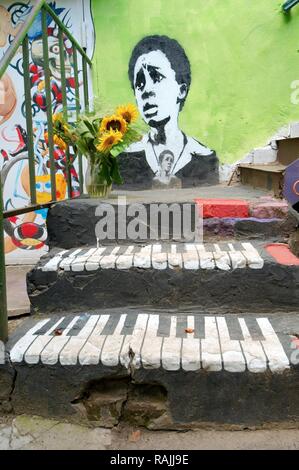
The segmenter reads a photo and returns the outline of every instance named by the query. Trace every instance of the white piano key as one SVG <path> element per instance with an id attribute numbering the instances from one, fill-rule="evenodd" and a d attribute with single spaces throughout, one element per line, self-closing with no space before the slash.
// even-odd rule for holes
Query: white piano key
<path id="1" fill-rule="evenodd" d="M 80 331 L 77 336 L 71 337 L 67 344 L 63 348 L 60 353 L 59 358 L 61 365 L 76 365 L 78 361 L 78 357 L 81 349 L 82 349 L 89 337 L 92 333 L 96 324 L 99 319 L 99 315 L 92 315 L 84 326 Z"/>
<path id="2" fill-rule="evenodd" d="M 177 253 L 177 248 L 175 244 L 172 244 L 171 247 L 171 251 L 172 252 L 168 253 L 168 265 L 170 269 L 181 269 L 183 266 L 182 257 L 181 253 Z"/>
<path id="3" fill-rule="evenodd" d="M 45 272 L 50 272 L 57 271 L 59 265 L 62 260 L 63 256 L 68 253 L 68 250 L 65 250 L 60 252 L 51 259 L 42 267 L 42 271 Z"/>
<path id="4" fill-rule="evenodd" d="M 53 337 L 52 334 L 55 330 L 59 328 L 59 326 L 63 321 L 65 317 L 61 317 L 45 334 L 36 336 L 35 340 L 28 349 L 25 354 L 24 359 L 26 363 L 31 364 L 38 364 L 40 360 L 40 356 L 43 350 Z"/>
<path id="5" fill-rule="evenodd" d="M 265 339 L 261 341 L 266 355 L 268 360 L 269 369 L 273 372 L 281 372 L 290 367 L 289 360 L 280 342 L 278 337 L 273 328 L 270 322 L 267 318 L 258 318 L 257 322 Z"/>
<path id="6" fill-rule="evenodd" d="M 163 339 L 162 337 L 158 337 L 157 335 L 159 324 L 159 315 L 150 315 L 148 321 L 147 329 L 145 334 L 144 341 L 142 346 L 141 355 L 142 364 L 145 369 L 152 369 L 159 368 L 161 364 L 161 350 Z"/>
<path id="7" fill-rule="evenodd" d="M 135 369 L 139 369 L 141 365 L 141 349 L 143 342 L 144 337 L 146 330 L 148 319 L 148 314 L 139 314 L 137 318 L 136 323 L 134 327 L 132 335 L 127 335 L 125 338 L 120 355 L 120 362 L 123 366 L 128 368 L 130 361 Z"/>
<path id="8" fill-rule="evenodd" d="M 122 270 L 130 269 L 131 268 L 133 264 L 133 262 L 134 254 L 133 256 L 134 246 L 129 246 L 125 252 L 124 254 L 119 256 L 116 262 L 116 268 Z"/>
<path id="9" fill-rule="evenodd" d="M 243 248 L 244 246 L 244 251 L 242 251 L 242 253 L 246 259 L 247 261 L 248 266 L 252 269 L 262 269 L 264 265 L 264 261 L 261 257 L 258 252 L 251 243 L 242 243 Z"/>
<path id="10" fill-rule="evenodd" d="M 213 269 L 215 268 L 215 264 L 214 257 L 212 252 L 207 252 L 205 249 L 204 245 L 200 244 L 196 244 L 196 247 L 198 252 L 200 267 L 202 269 Z"/>
<path id="11" fill-rule="evenodd" d="M 48 365 L 53 365 L 58 364 L 60 351 L 61 351 L 70 338 L 68 334 L 80 318 L 81 317 L 77 316 L 72 319 L 70 323 L 67 327 L 63 332 L 61 336 L 54 336 L 51 340 L 46 346 L 41 353 L 40 357 L 43 364 Z"/>
<path id="12" fill-rule="evenodd" d="M 97 249 L 96 248 L 92 248 L 85 254 L 81 256 L 77 256 L 71 264 L 71 270 L 75 272 L 79 272 L 84 271 L 85 265 L 89 258 L 95 253 Z"/>
<path id="13" fill-rule="evenodd" d="M 82 249 L 77 249 L 67 257 L 62 260 L 59 266 L 59 269 L 62 269 L 66 271 L 70 271 L 70 266 L 71 264 L 74 260 L 77 255 L 82 252 Z"/>
<path id="14" fill-rule="evenodd" d="M 107 336 L 102 349 L 101 357 L 101 361 L 104 366 L 113 367 L 119 365 L 120 354 L 124 340 L 124 335 L 121 335 L 121 332 L 124 326 L 127 314 L 122 314 L 113 335 L 109 335 Z"/>
<path id="15" fill-rule="evenodd" d="M 229 251 L 228 253 L 231 260 L 232 268 L 233 269 L 246 268 L 247 262 L 246 264 L 246 259 L 240 251 L 236 251 L 233 245 L 234 244 L 229 243 L 228 245 L 229 247 Z"/>
<path id="16" fill-rule="evenodd" d="M 184 269 L 189 270 L 198 270 L 199 268 L 199 259 L 197 251 L 195 245 L 187 244 L 185 244 L 185 250 L 186 250 L 182 255 L 183 259 L 183 263 Z"/>
<path id="17" fill-rule="evenodd" d="M 231 263 L 230 258 L 227 252 L 222 251 L 218 244 L 214 244 L 215 250 L 213 253 L 215 264 L 218 269 L 227 271 L 231 269 Z"/>
<path id="18" fill-rule="evenodd" d="M 242 372 L 246 370 L 246 364 L 239 341 L 230 339 L 228 328 L 224 317 L 217 317 L 217 322 L 221 349 L 223 361 L 224 369 L 230 372 Z"/>
<path id="19" fill-rule="evenodd" d="M 117 253 L 119 252 L 120 248 L 119 246 L 113 249 L 110 255 L 103 256 L 100 260 L 99 264 L 102 269 L 115 269 L 116 263 L 116 261 L 118 257 Z"/>
<path id="20" fill-rule="evenodd" d="M 218 371 L 222 370 L 222 362 L 220 346 L 217 326 L 215 317 L 205 317 L 205 338 L 201 340 L 201 352 L 202 366 L 204 370 L 211 371 Z"/>
<path id="21" fill-rule="evenodd" d="M 180 360 L 182 344 L 182 338 L 176 337 L 177 321 L 177 316 L 171 316 L 170 336 L 164 338 L 162 348 L 162 366 L 165 370 L 174 371 L 180 369 Z"/>
<path id="22" fill-rule="evenodd" d="M 102 348 L 106 338 L 102 333 L 111 315 L 101 315 L 92 333 L 89 337 L 79 353 L 79 363 L 82 365 L 98 365 L 100 361 L 100 357 Z"/>
<path id="23" fill-rule="evenodd" d="M 151 261 L 152 245 L 147 245 L 143 247 L 142 247 L 139 252 L 134 254 L 134 267 L 143 269 L 147 269 L 151 268 L 152 264 Z"/>
<path id="24" fill-rule="evenodd" d="M 163 270 L 167 269 L 168 264 L 167 263 L 167 254 L 166 252 L 162 252 L 162 245 L 158 244 L 154 244 L 152 248 L 152 264 L 153 268 L 159 270 Z"/>
<path id="25" fill-rule="evenodd" d="M 102 248 L 97 248 L 93 255 L 88 259 L 85 265 L 85 269 L 88 271 L 94 271 L 98 269 L 99 269 L 99 263 L 106 249 L 106 247 L 100 247 Z"/>
<path id="26" fill-rule="evenodd" d="M 24 355 L 27 350 L 37 337 L 36 332 L 38 331 L 45 325 L 50 321 L 50 319 L 46 319 L 41 321 L 36 324 L 21 338 L 17 342 L 13 347 L 10 352 L 10 359 L 12 363 L 19 363 L 23 361 Z"/>
<path id="27" fill-rule="evenodd" d="M 188 333 L 186 338 L 182 339 L 182 368 L 187 371 L 193 371 L 201 369 L 200 339 L 194 338 L 194 332 L 192 333 Z M 194 330 L 195 327 L 194 322 L 194 316 L 187 316 L 187 327 Z"/>
<path id="28" fill-rule="evenodd" d="M 245 340 L 239 340 L 246 360 L 248 371 L 255 373 L 261 373 L 267 371 L 267 359 L 260 341 L 253 340 L 251 336 L 245 321 L 242 317 L 238 319 L 244 339 Z"/>

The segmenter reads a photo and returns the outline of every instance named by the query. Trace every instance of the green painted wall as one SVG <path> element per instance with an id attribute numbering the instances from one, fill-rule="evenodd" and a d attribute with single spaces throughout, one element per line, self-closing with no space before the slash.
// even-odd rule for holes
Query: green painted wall
<path id="1" fill-rule="evenodd" d="M 192 66 L 192 83 L 190 93 L 180 119 L 180 124 L 185 132 L 197 138 L 210 147 L 216 150 L 222 162 L 235 162 L 254 147 L 264 145 L 269 137 L 281 126 L 295 120 L 299 120 L 299 106 L 291 103 L 291 83 L 299 78 L 299 6 L 294 8 L 289 21 L 280 11 L 280 1 L 273 0 L 92 0 L 97 39 L 95 57 L 95 93 L 113 106 L 117 104 L 134 100 L 127 75 L 128 62 L 132 48 L 143 37 L 150 34 L 165 34 L 178 40 L 185 49 Z"/>

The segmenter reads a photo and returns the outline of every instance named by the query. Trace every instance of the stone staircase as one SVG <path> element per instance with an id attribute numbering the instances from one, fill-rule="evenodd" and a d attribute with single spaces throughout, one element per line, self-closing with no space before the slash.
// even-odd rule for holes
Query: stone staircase
<path id="1" fill-rule="evenodd" d="M 241 427 L 270 425 L 275 422 L 285 422 L 297 427 L 299 415 L 298 386 L 299 338 L 299 260 L 288 250 L 286 237 L 296 226 L 285 205 L 268 199 L 251 202 L 197 200 L 192 202 L 193 218 L 204 213 L 204 239 L 200 242 L 177 238 L 170 230 L 169 240 L 152 238 L 135 241 L 119 239 L 100 244 L 96 241 L 95 226 L 98 220 L 94 213 L 99 201 L 84 199 L 60 204 L 51 209 L 48 220 L 50 251 L 28 275 L 28 289 L 33 314 L 10 338 L 0 372 L 0 408 L 12 409 L 17 413 L 31 413 L 110 427 L 124 421 L 154 429 L 183 429 L 213 424 Z M 230 219 L 234 233 L 210 233 L 207 221 L 219 227 Z M 251 226 L 256 223 L 262 224 L 276 223 L 277 230 L 261 230 L 261 236 Z M 238 232 L 235 227 L 240 221 L 252 230 Z"/>

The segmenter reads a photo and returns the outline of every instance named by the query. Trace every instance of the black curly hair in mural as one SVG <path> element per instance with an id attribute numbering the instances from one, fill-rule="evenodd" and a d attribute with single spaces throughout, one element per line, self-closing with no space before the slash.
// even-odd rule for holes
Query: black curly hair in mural
<path id="1" fill-rule="evenodd" d="M 177 83 L 181 84 L 185 84 L 187 89 L 186 92 L 186 96 L 181 100 L 180 109 L 182 109 L 190 88 L 191 82 L 191 68 L 189 60 L 183 48 L 176 40 L 163 35 L 153 35 L 151 36 L 147 36 L 137 43 L 132 52 L 129 64 L 128 74 L 131 85 L 134 91 L 134 68 L 139 57 L 150 52 L 159 50 L 165 54 L 170 63 L 172 68 L 175 71 Z"/>

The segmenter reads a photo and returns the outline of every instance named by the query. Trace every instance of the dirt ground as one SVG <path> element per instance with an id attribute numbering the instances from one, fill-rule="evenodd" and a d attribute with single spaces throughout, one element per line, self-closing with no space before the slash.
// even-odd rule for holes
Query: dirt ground
<path id="1" fill-rule="evenodd" d="M 144 429 L 136 429 L 124 426 L 112 429 L 98 428 L 94 429 L 52 420 L 29 416 L 22 416 L 15 418 L 0 418 L 0 450 L 217 450 L 270 450 L 274 449 L 285 450 L 299 450 L 299 429 L 286 429 L 278 428 L 267 430 L 228 431 L 220 430 L 197 430 L 185 432 L 153 431 L 148 431 Z"/>

